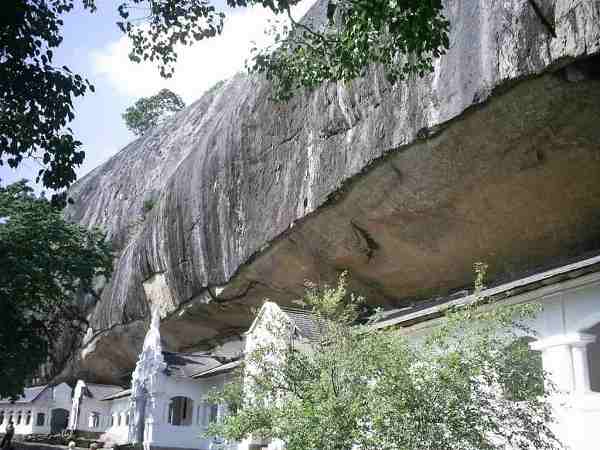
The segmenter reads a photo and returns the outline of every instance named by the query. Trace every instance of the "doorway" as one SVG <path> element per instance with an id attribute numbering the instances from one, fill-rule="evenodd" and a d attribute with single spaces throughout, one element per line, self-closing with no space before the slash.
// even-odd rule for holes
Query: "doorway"
<path id="1" fill-rule="evenodd" d="M 50 424 L 51 434 L 57 434 L 61 432 L 66 429 L 68 424 L 69 412 L 65 409 L 58 408 L 51 411 L 51 420 Z"/>

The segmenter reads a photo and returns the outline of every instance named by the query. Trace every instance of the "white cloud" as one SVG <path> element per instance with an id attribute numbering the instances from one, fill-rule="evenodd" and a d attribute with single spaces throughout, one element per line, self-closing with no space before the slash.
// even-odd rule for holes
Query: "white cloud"
<path id="1" fill-rule="evenodd" d="M 207 89 L 220 80 L 228 78 L 244 68 L 244 62 L 249 56 L 253 41 L 261 47 L 271 42 L 264 32 L 270 19 L 274 19 L 275 15 L 263 7 L 232 9 L 227 15 L 222 35 L 196 43 L 191 46 L 177 49 L 179 56 L 174 77 L 167 80 L 161 78 L 155 65 L 151 63 L 143 63 L 137 64 L 130 61 L 128 57 L 130 47 L 128 39 L 124 36 L 91 53 L 92 66 L 96 76 L 105 76 L 120 94 L 136 98 L 155 94 L 162 87 L 168 88 L 181 95 L 187 103 L 194 101 Z M 304 0 L 294 8 L 294 17 L 301 17 L 315 1 Z"/>

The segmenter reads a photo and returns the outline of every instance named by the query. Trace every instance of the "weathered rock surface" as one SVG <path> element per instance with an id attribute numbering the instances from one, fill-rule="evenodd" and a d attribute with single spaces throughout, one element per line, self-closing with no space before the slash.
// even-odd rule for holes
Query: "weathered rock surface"
<path id="1" fill-rule="evenodd" d="M 89 378 L 112 382 L 133 366 L 141 343 L 150 303 L 160 303 L 167 348 L 178 350 L 206 347 L 243 331 L 252 318 L 251 308 L 266 298 L 289 303 L 303 293 L 304 280 L 331 281 L 342 268 L 352 271 L 353 288 L 367 295 L 371 302 L 391 306 L 450 292 L 471 283 L 473 261 L 488 261 L 494 278 L 509 277 L 537 266 L 600 248 L 600 86 L 597 54 L 600 50 L 600 3 L 589 0 L 538 1 L 548 24 L 541 20 L 528 0 L 487 1 L 451 0 L 447 14 L 452 25 L 451 50 L 438 61 L 435 73 L 423 79 L 390 85 L 376 68 L 349 86 L 330 84 L 281 104 L 271 102 L 268 82 L 238 75 L 217 92 L 206 95 L 169 122 L 130 144 L 112 159 L 78 182 L 70 193 L 77 203 L 68 209 L 68 217 L 83 224 L 105 227 L 119 252 L 114 275 L 91 313 L 91 328 L 67 373 L 86 373 Z M 325 3 L 321 1 L 309 14 L 320 17 Z"/>

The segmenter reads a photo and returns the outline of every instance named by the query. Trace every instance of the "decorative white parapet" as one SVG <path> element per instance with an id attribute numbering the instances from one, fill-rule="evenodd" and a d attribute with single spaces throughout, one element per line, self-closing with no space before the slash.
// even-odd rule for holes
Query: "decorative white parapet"
<path id="1" fill-rule="evenodd" d="M 530 343 L 531 350 L 541 351 L 544 370 L 550 374 L 551 380 L 559 391 L 563 393 L 586 393 L 591 390 L 590 383 L 589 367 L 586 344 L 595 342 L 596 338 L 594 335 L 583 333 L 569 333 L 563 335 L 553 336 Z"/>

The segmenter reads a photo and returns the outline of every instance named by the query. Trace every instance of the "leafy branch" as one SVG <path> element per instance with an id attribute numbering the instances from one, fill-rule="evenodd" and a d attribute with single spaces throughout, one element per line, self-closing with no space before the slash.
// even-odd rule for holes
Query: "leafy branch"
<path id="1" fill-rule="evenodd" d="M 289 7 L 284 9 L 290 25 L 273 26 L 269 31 L 274 40 L 274 44 L 264 49 L 253 49 L 253 55 L 246 65 L 251 72 L 263 73 L 274 82 L 276 100 L 285 100 L 300 88 L 313 88 L 326 81 L 339 81 L 348 82 L 362 75 L 370 64 L 380 64 L 391 82 L 404 79 L 410 76 L 423 76 L 432 71 L 434 60 L 445 53 L 449 46 L 448 34 L 450 25 L 443 14 L 443 6 L 440 0 L 399 2 L 395 0 L 340 0 L 336 2 L 331 0 L 328 9 L 328 23 L 323 30 L 317 30 L 293 18 Z"/>

